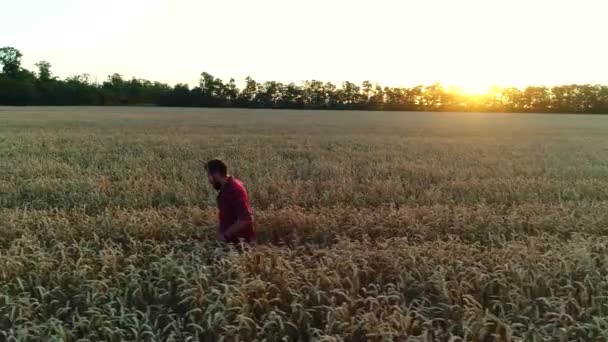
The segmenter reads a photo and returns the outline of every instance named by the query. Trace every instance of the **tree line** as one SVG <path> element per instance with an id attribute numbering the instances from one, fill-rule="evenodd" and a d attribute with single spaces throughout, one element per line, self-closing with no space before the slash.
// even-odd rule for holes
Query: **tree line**
<path id="1" fill-rule="evenodd" d="M 250 77 L 246 78 L 243 89 L 239 89 L 234 78 L 226 82 L 205 72 L 201 74 L 199 84 L 193 88 L 183 84 L 170 85 L 136 78 L 126 79 L 119 74 L 113 74 L 102 82 L 96 82 L 87 74 L 60 79 L 52 74 L 50 62 L 42 61 L 36 64 L 37 70 L 31 71 L 21 67 L 22 52 L 12 47 L 0 48 L 0 105 L 146 105 L 192 107 L 226 107 L 251 108 L 384 110 L 407 111 L 460 111 L 562 113 L 608 113 L 608 86 L 598 85 L 529 86 L 524 89 L 492 87 L 487 93 L 473 95 L 447 89 L 438 83 L 426 86 L 404 87 L 385 87 L 365 81 L 360 85 L 345 81 L 341 86 L 315 80 L 305 81 L 301 84 L 270 81 L 259 83 Z"/>

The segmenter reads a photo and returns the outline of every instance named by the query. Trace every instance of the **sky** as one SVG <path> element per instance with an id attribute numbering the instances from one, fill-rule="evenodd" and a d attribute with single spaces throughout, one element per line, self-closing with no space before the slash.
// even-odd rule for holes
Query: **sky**
<path id="1" fill-rule="evenodd" d="M 86 72 L 101 81 L 114 72 L 130 77 L 194 85 L 203 70 L 225 80 L 233 77 L 240 82 L 249 75 L 258 81 L 299 82 L 312 79 L 335 82 L 368 80 L 391 86 L 408 86 L 438 82 L 474 91 L 493 85 L 506 86 L 549 85 L 579 83 L 608 84 L 607 0 L 350 0 L 52 0 L 6 1 L 0 13 L 0 45 L 17 47 L 23 54 L 23 66 L 32 69 L 37 61 L 46 60 L 52 64 L 53 73 L 61 78 Z"/>

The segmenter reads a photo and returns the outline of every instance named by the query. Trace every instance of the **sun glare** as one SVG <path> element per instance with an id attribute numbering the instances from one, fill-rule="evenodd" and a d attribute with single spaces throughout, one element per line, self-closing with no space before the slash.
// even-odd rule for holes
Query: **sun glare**
<path id="1" fill-rule="evenodd" d="M 487 94 L 490 90 L 492 86 L 481 84 L 482 83 L 477 84 L 473 83 L 466 83 L 462 84 L 455 85 L 451 84 L 444 87 L 451 92 L 454 92 L 466 95 L 480 95 Z"/>

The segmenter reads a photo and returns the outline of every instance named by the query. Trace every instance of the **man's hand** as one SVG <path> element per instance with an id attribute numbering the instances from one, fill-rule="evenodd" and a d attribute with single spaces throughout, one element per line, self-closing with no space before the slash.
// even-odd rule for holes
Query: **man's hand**
<path id="1" fill-rule="evenodd" d="M 224 234 L 218 229 L 216 231 L 216 239 L 221 242 L 226 242 L 226 238 Z"/>
<path id="2" fill-rule="evenodd" d="M 223 235 L 225 240 L 229 240 L 227 239 L 233 237 L 238 237 L 242 229 L 246 227 L 249 222 L 250 221 L 245 221 L 239 219 L 231 226 L 227 229 L 225 231 Z"/>

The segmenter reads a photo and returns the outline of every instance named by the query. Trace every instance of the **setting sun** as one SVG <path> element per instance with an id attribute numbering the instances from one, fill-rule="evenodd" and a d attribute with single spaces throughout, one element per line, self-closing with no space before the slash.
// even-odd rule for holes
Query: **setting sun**
<path id="1" fill-rule="evenodd" d="M 457 93 L 465 95 L 482 95 L 487 94 L 491 90 L 491 86 L 482 84 L 468 83 L 462 83 L 458 85 L 453 84 L 443 85 L 446 90 L 452 93 Z"/>

